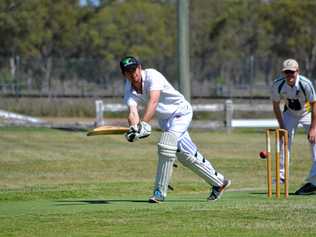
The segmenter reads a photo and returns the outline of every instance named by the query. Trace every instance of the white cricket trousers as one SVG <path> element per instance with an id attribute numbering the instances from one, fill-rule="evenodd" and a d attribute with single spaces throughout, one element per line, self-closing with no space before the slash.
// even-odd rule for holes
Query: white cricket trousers
<path id="1" fill-rule="evenodd" d="M 308 133 L 311 123 L 311 113 L 309 113 L 302 117 L 294 116 L 291 112 L 287 111 L 286 110 L 283 114 L 284 125 L 288 131 L 289 137 L 288 147 L 289 157 L 290 158 L 292 144 L 294 140 L 295 133 L 298 126 L 300 124 L 302 125 L 304 129 L 306 134 Z M 309 174 L 307 178 L 307 182 L 310 182 L 316 185 L 316 144 L 310 144 L 311 152 L 312 166 L 310 170 Z M 282 152 L 280 164 L 280 174 L 281 178 L 284 178 L 284 159 L 283 152 Z"/>
<path id="2" fill-rule="evenodd" d="M 159 120 L 159 125 L 161 129 L 165 132 L 171 132 L 176 135 L 177 139 L 177 148 L 182 151 L 193 156 L 195 155 L 197 151 L 197 147 L 193 142 L 190 137 L 188 131 L 187 131 L 191 123 L 193 114 L 191 105 L 187 103 L 184 103 L 181 108 L 181 112 L 173 114 L 170 118 L 162 120 Z"/>

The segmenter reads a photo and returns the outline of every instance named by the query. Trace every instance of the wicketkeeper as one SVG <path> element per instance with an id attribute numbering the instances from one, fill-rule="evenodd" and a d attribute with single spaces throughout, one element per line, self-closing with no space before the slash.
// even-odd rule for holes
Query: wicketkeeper
<path id="1" fill-rule="evenodd" d="M 293 142 L 295 131 L 298 125 L 301 124 L 304 128 L 311 146 L 311 151 L 312 165 L 306 183 L 294 193 L 300 195 L 311 194 L 316 191 L 316 96 L 314 87 L 310 80 L 299 74 L 299 66 L 296 60 L 292 59 L 288 59 L 283 62 L 282 71 L 283 75 L 275 80 L 272 87 L 272 97 L 273 109 L 280 128 L 288 130 L 289 138 L 289 143 L 288 147 L 290 155 L 292 142 Z M 281 183 L 284 179 L 284 157 L 281 156 L 280 173 Z M 280 109 L 280 103 L 282 100 L 285 105 L 282 113 Z M 284 152 L 280 153 L 284 155 Z"/>
<path id="2" fill-rule="evenodd" d="M 212 186 L 208 201 L 217 200 L 231 183 L 231 181 L 215 170 L 209 161 L 198 151 L 197 147 L 192 141 L 189 135 L 188 131 L 192 118 L 192 107 L 185 99 L 183 95 L 172 86 L 161 73 L 154 69 L 143 69 L 137 58 L 130 56 L 126 56 L 120 62 L 121 73 L 126 77 L 124 102 L 128 105 L 129 111 L 128 117 L 129 129 L 125 136 L 128 141 L 131 142 L 147 137 L 151 134 L 151 126 L 149 123 L 156 114 L 162 133 L 158 146 L 158 161 L 156 177 L 153 195 L 149 198 L 149 202 L 154 203 L 158 203 L 166 199 L 168 186 L 170 181 L 175 160 L 178 159 L 182 164 L 190 169 Z M 141 119 L 138 110 L 138 104 L 144 104 L 145 108 L 143 117 Z"/>

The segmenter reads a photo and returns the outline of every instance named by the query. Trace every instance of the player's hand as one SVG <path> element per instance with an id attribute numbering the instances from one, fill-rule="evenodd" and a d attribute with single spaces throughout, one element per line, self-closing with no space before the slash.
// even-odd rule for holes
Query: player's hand
<path id="1" fill-rule="evenodd" d="M 145 138 L 149 136 L 150 136 L 151 132 L 152 128 L 151 130 L 151 125 L 146 122 L 142 121 L 136 126 L 138 126 L 138 130 L 136 134 L 136 138 L 140 139 Z"/>
<path id="2" fill-rule="evenodd" d="M 143 121 L 142 120 L 139 124 L 130 126 L 129 129 L 125 135 L 125 137 L 129 142 L 133 142 L 139 139 L 142 139 L 147 137 L 150 136 L 151 132 L 151 125 Z"/>
<path id="3" fill-rule="evenodd" d="M 316 129 L 312 128 L 310 128 L 308 134 L 308 139 L 311 144 L 315 144 L 316 142 Z"/>
<path id="4" fill-rule="evenodd" d="M 136 140 L 136 134 L 138 130 L 138 125 L 133 125 L 131 126 L 130 126 L 128 130 L 125 134 L 125 137 L 127 141 L 132 142 Z"/>

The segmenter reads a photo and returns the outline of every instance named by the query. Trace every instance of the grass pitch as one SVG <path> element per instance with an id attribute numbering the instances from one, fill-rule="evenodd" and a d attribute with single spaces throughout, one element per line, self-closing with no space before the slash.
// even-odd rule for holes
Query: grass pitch
<path id="1" fill-rule="evenodd" d="M 316 212 L 316 195 L 306 196 L 290 196 L 288 200 L 274 198 L 270 200 L 266 199 L 265 161 L 258 158 L 259 151 L 265 149 L 265 138 L 263 130 L 236 130 L 229 134 L 222 132 L 192 131 L 191 136 L 200 149 L 220 172 L 232 180 L 231 188 L 217 202 L 205 202 L 210 188 L 201 179 L 180 164 L 174 171 L 172 182 L 175 190 L 169 192 L 167 200 L 160 204 L 150 204 L 146 201 L 151 194 L 156 168 L 156 145 L 160 133 L 156 132 L 150 137 L 139 142 L 129 143 L 120 135 L 88 137 L 83 133 L 66 132 L 48 129 L 14 128 L 0 128 L 0 236 L 158 236 L 314 236 Z M 310 168 L 310 149 L 304 134 L 297 133 L 294 144 L 290 170 L 290 194 L 301 186 Z"/>

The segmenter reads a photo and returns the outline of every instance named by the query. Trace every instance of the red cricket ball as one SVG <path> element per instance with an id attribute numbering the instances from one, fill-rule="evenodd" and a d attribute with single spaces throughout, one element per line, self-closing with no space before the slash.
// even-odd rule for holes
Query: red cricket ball
<path id="1" fill-rule="evenodd" d="M 260 158 L 264 159 L 267 158 L 268 153 L 266 152 L 268 151 L 263 150 L 265 151 L 261 151 L 259 154 Z"/>

